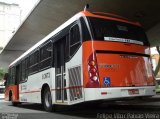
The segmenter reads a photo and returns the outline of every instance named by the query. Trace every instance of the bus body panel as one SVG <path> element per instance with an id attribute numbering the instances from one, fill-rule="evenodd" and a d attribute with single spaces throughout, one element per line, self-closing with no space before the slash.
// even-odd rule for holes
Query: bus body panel
<path id="1" fill-rule="evenodd" d="M 33 53 L 34 50 L 41 51 L 41 47 L 47 42 L 51 40 L 52 45 L 53 49 L 48 47 L 47 51 L 49 51 L 53 54 L 48 58 L 52 59 L 52 64 L 50 64 L 50 68 L 42 69 L 44 70 L 38 68 L 38 71 L 33 74 L 27 74 L 28 78 L 25 82 L 21 82 L 18 86 L 13 86 L 9 85 L 6 89 L 6 93 L 5 91 L 6 98 L 9 98 L 9 91 L 13 91 L 13 101 L 27 102 L 40 103 L 42 102 L 41 98 L 43 85 L 47 84 L 50 89 L 52 97 L 52 103 L 55 104 L 70 105 L 86 101 L 116 99 L 128 97 L 150 96 L 155 95 L 155 91 L 154 80 L 152 73 L 150 59 L 149 57 L 150 53 L 149 45 L 144 44 L 144 46 L 140 39 L 118 37 L 118 39 L 125 40 L 123 43 L 118 41 L 114 42 L 110 41 L 106 41 L 105 37 L 113 37 L 111 36 L 105 36 L 101 38 L 95 38 L 94 33 L 94 29 L 92 28 L 91 19 L 86 17 L 102 18 L 104 20 L 117 21 L 116 23 L 124 22 L 124 25 L 118 25 L 123 32 L 124 30 L 125 23 L 138 27 L 142 26 L 136 22 L 132 22 L 125 19 L 115 18 L 109 17 L 93 14 L 87 11 L 86 12 L 82 11 L 73 17 L 43 39 L 27 51 L 13 62 L 10 67 L 18 65 L 26 58 L 30 57 Z M 89 32 L 90 37 L 84 37 L 88 39 L 83 39 L 83 36 L 80 36 L 81 41 L 74 44 L 68 44 L 72 38 L 67 34 L 75 33 L 71 31 L 74 23 L 78 21 L 82 16 L 85 20 L 86 28 Z M 69 55 L 69 60 L 66 61 L 65 53 L 67 54 L 70 50 L 73 45 L 76 50 L 72 56 Z M 80 35 L 83 35 L 82 28 L 82 24 L 80 28 L 79 26 Z M 36 63 L 40 66 L 43 61 L 41 63 L 38 59 Z M 66 36 L 60 36 L 63 31 Z M 55 36 L 59 36 L 59 39 L 54 39 Z M 75 47 L 76 45 L 81 43 L 81 46 Z M 104 31 L 107 29 L 101 29 L 99 31 Z M 142 43 L 142 44 L 133 44 L 135 43 Z M 66 49 L 69 50 L 68 52 L 65 52 Z M 112 36 L 116 39 L 117 41 L 116 36 Z M 59 58 L 58 60 L 59 56 L 65 59 Z M 59 86 L 59 79 L 61 79 Z M 76 32 L 74 36 L 77 36 Z M 67 47 L 67 49 L 61 47 Z M 54 57 L 55 53 L 57 55 Z M 132 34 L 133 37 L 135 34 Z M 110 30 L 112 31 L 112 27 Z M 124 35 L 128 35 L 127 33 Z"/>
<path id="2" fill-rule="evenodd" d="M 55 88 L 55 68 L 51 68 L 43 71 L 29 76 L 27 81 L 24 83 L 20 84 L 20 102 L 28 102 L 37 103 L 41 103 L 41 91 L 42 87 L 44 84 L 48 84 L 50 88 L 52 95 L 52 103 L 55 104 L 64 104 L 62 103 L 56 102 L 56 91 L 59 90 Z M 84 92 L 82 88 L 83 86 L 83 81 L 80 79 L 79 79 L 80 83 L 80 85 L 75 83 L 77 83 L 78 82 L 74 82 L 74 87 L 69 80 L 69 74 L 68 70 L 75 69 L 73 68 L 80 67 L 80 74 L 82 78 L 82 47 L 80 47 L 76 54 L 73 57 L 70 61 L 66 63 L 66 74 L 64 78 L 66 79 L 66 88 L 65 86 L 62 90 L 66 89 L 67 91 L 67 97 L 68 99 L 67 104 L 73 104 L 81 102 L 85 101 L 84 100 Z M 76 88 L 77 92 L 79 88 L 82 92 L 82 96 L 80 99 L 70 100 L 71 94 L 69 94 L 73 91 L 71 90 L 75 90 Z M 73 94 L 74 98 L 76 98 L 76 94 Z M 77 77 L 77 79 L 79 78 L 80 78 L 81 77 Z M 77 76 L 75 75 L 74 75 L 75 77 Z M 74 93 L 76 93 L 75 91 Z"/>
<path id="3" fill-rule="evenodd" d="M 148 57 L 144 57 L 130 54 L 120 54 L 100 53 L 96 53 L 98 65 L 99 75 L 101 86 L 102 87 L 117 87 L 136 86 L 140 86 L 155 85 L 152 83 L 154 83 L 152 74 L 152 70 L 151 65 L 149 62 L 150 59 Z M 109 81 L 110 82 L 105 82 L 105 81 Z"/>
<path id="4" fill-rule="evenodd" d="M 126 43 L 118 42 L 101 41 L 94 41 L 93 46 L 95 50 L 100 50 L 105 51 L 103 50 L 116 51 L 130 52 L 137 53 L 145 54 L 149 55 L 150 54 L 150 50 L 149 47 L 140 45 Z M 91 47 L 92 44 L 90 43 L 89 47 Z"/>
<path id="5" fill-rule="evenodd" d="M 101 15 L 93 14 L 91 12 L 85 11 L 86 12 L 82 11 L 81 13 L 82 13 L 86 16 L 92 17 L 101 18 L 108 20 L 118 21 L 127 23 L 132 24 L 138 26 L 142 26 L 137 22 L 132 22 L 128 20 L 124 19 L 122 19 L 114 17 L 109 17 Z"/>
<path id="6" fill-rule="evenodd" d="M 83 53 L 84 57 L 86 57 L 90 55 L 87 53 L 90 53 L 96 50 L 97 50 L 106 51 L 104 50 L 111 51 L 118 51 L 129 52 L 138 53 L 145 54 L 149 55 L 150 53 L 149 47 L 144 46 L 140 45 L 132 44 L 117 42 L 100 41 L 93 41 L 89 40 L 91 41 L 87 41 L 83 43 L 83 51 L 84 55 Z"/>
<path id="7" fill-rule="evenodd" d="M 88 86 L 93 82 L 90 79 L 88 71 L 88 60 L 89 56 L 93 53 L 95 53 L 95 55 L 97 62 L 98 71 L 100 83 L 99 87 L 103 87 L 104 85 L 104 78 L 110 78 L 107 80 L 111 80 L 111 83 L 113 83 L 113 87 L 122 86 L 120 87 L 127 86 L 137 86 L 154 85 L 154 79 L 152 74 L 152 70 L 151 66 L 150 57 L 146 57 L 146 55 L 149 56 L 149 48 L 147 47 L 142 46 L 133 44 L 126 45 L 126 43 L 109 42 L 95 41 L 88 41 L 83 43 L 83 56 L 84 82 L 84 87 L 88 87 L 93 88 L 92 86 Z M 113 54 L 117 52 L 120 52 L 120 54 Z M 139 55 L 138 57 L 136 53 L 140 54 L 140 57 Z M 114 53 L 112 52 L 115 51 Z M 101 52 L 99 53 L 96 52 Z M 106 53 L 109 52 L 108 54 Z"/>
<path id="8" fill-rule="evenodd" d="M 84 88 L 85 94 L 85 101 L 103 100 L 113 100 L 113 99 L 117 100 L 123 98 L 121 99 L 126 98 L 142 97 L 149 96 L 154 96 L 155 94 L 155 86 L 146 86 L 142 87 L 124 87 L 108 88 Z M 129 90 L 139 90 L 139 94 L 134 94 L 129 93 Z"/>
<path id="9" fill-rule="evenodd" d="M 10 94 L 9 96 L 10 91 L 12 95 L 13 96 L 11 100 L 15 101 L 16 102 L 20 101 L 19 100 L 18 96 L 19 98 L 18 94 L 19 96 L 17 89 L 18 91 L 18 86 L 16 85 L 12 85 L 8 86 L 5 90 L 5 100 L 8 101 L 9 101 L 10 96 L 9 98 Z"/>
<path id="10" fill-rule="evenodd" d="M 69 62 L 66 63 L 66 67 L 67 71 L 66 69 L 67 84 L 68 100 L 69 102 L 68 103 L 69 105 L 79 103 L 84 101 L 84 97 L 83 82 L 83 74 L 82 70 L 83 72 L 82 53 L 82 46 L 81 46 L 76 53 Z"/>
<path id="11" fill-rule="evenodd" d="M 21 83 L 20 86 L 20 101 L 22 102 L 26 102 L 41 103 L 41 91 L 42 87 L 44 84 L 48 84 L 51 90 L 56 88 L 55 87 L 54 84 L 56 83 L 54 81 L 55 77 L 55 70 L 54 68 L 50 68 L 50 69 L 45 70 L 35 74 L 29 76 L 26 82 L 25 83 Z M 55 101 L 55 97 L 53 91 L 52 94 L 52 100 Z"/>

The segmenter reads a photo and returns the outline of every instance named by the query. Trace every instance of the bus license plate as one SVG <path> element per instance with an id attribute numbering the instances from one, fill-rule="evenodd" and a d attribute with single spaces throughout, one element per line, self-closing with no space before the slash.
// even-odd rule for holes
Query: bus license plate
<path id="1" fill-rule="evenodd" d="M 139 90 L 137 89 L 128 89 L 129 96 L 130 95 L 132 95 L 139 94 Z"/>

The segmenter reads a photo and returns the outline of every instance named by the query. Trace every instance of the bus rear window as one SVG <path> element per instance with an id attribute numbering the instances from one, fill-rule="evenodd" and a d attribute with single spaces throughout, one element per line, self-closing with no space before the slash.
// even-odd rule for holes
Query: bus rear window
<path id="1" fill-rule="evenodd" d="M 109 40 L 110 38 L 110 41 L 128 42 L 131 43 L 139 44 L 148 46 L 149 44 L 148 40 L 143 29 L 140 27 L 130 24 L 122 22 L 110 20 L 98 18 L 90 17 L 87 19 L 89 19 L 91 27 L 93 34 L 94 39 L 97 40 Z"/>

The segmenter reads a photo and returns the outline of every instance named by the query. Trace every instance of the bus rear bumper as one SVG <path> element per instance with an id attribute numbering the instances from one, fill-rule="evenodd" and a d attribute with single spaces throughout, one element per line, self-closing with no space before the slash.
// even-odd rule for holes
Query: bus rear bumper
<path id="1" fill-rule="evenodd" d="M 155 86 L 146 86 L 142 87 L 125 87 L 121 88 L 123 87 L 111 88 L 84 88 L 85 96 L 85 101 L 99 100 L 116 99 L 123 98 L 138 97 L 153 96 L 156 94 L 155 90 Z"/>

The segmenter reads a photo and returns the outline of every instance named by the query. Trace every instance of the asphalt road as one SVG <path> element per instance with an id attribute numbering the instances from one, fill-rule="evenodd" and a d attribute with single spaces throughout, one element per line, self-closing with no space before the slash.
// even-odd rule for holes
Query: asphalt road
<path id="1" fill-rule="evenodd" d="M 56 112 L 50 112 L 52 113 L 45 112 L 40 104 L 22 104 L 15 107 L 13 106 L 8 102 L 6 102 L 2 100 L 0 100 L 0 119 L 80 119 L 84 118 L 105 119 L 136 119 L 142 119 L 140 118 L 147 119 L 160 119 L 160 95 L 151 98 L 135 100 L 127 101 L 110 102 L 106 102 L 101 104 L 96 103 L 84 104 L 72 106 L 56 106 Z"/>

